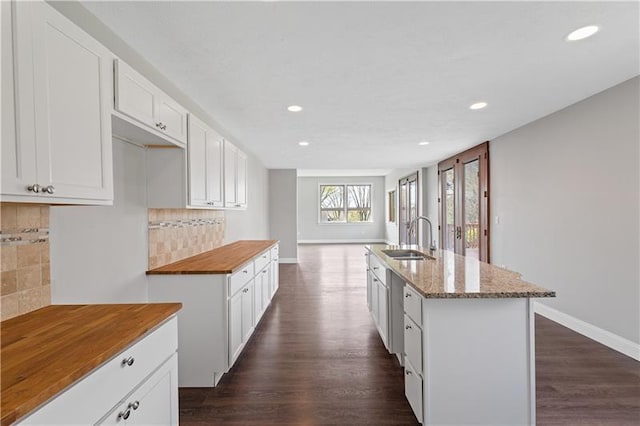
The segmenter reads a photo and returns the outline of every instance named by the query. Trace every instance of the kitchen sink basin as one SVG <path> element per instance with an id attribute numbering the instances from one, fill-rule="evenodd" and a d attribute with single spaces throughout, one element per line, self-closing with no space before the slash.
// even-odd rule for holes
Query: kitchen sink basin
<path id="1" fill-rule="evenodd" d="M 416 250 L 404 249 L 387 249 L 382 251 L 383 253 L 392 258 L 396 260 L 417 260 L 432 259 L 432 257 L 425 254 L 421 252 Z"/>

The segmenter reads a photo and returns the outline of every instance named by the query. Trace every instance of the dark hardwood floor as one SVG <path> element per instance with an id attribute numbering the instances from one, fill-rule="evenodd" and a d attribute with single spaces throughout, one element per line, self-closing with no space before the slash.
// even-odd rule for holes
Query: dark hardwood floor
<path id="1" fill-rule="evenodd" d="M 299 265 L 280 265 L 280 288 L 249 343 L 233 368 L 216 388 L 180 388 L 180 424 L 185 425 L 413 425 L 417 423 L 404 396 L 403 373 L 395 357 L 389 355 L 381 342 L 366 306 L 365 259 L 362 245 L 299 246 Z M 640 425 L 640 363 L 581 336 L 538 315 L 536 325 L 538 425 Z"/>

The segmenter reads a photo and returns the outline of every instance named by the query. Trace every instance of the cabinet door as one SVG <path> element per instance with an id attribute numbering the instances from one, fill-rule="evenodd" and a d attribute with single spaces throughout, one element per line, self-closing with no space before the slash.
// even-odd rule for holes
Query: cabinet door
<path id="1" fill-rule="evenodd" d="M 372 308 L 372 275 L 371 271 L 367 268 L 367 305 L 370 312 Z"/>
<path id="2" fill-rule="evenodd" d="M 37 173 L 37 184 L 44 186 L 51 186 L 56 198 L 73 198 L 103 200 L 113 200 L 111 120 L 111 107 L 112 55 L 107 49 L 50 6 L 43 2 L 16 2 L 16 25 L 17 29 L 16 62 L 19 85 L 17 93 L 20 113 L 18 122 L 20 143 L 31 144 L 30 138 L 35 137 Z"/>
<path id="3" fill-rule="evenodd" d="M 278 289 L 279 285 L 279 262 L 278 257 L 276 257 L 272 259 L 271 270 L 271 279 L 270 281 L 272 293 L 272 297 L 273 297 Z"/>
<path id="4" fill-rule="evenodd" d="M 167 96 L 163 94 L 156 97 L 156 103 L 155 110 L 157 123 L 159 124 L 158 128 L 164 133 L 183 143 L 187 143 L 187 112 L 183 107 Z"/>
<path id="5" fill-rule="evenodd" d="M 422 424 L 423 418 L 423 381 L 416 371 L 413 367 L 410 361 L 407 361 L 405 365 L 405 395 L 418 421 Z"/>
<path id="6" fill-rule="evenodd" d="M 381 337 L 386 346 L 388 347 L 388 289 L 382 284 L 378 281 L 378 323 Z"/>
<path id="7" fill-rule="evenodd" d="M 33 87 L 26 74 L 24 79 L 16 82 L 19 86 L 14 88 L 14 70 L 12 10 L 12 2 L 4 1 L 0 3 L 2 10 L 2 24 L 0 28 L 2 32 L 1 44 L 2 112 L 2 137 L 1 141 L 2 157 L 2 194 L 13 194 L 20 195 L 27 194 L 26 188 L 30 185 L 37 183 L 36 166 L 36 155 L 33 116 L 29 108 L 29 102 L 20 102 L 16 105 L 14 91 L 19 88 L 21 83 L 23 99 L 31 99 Z M 21 114 L 27 134 L 22 134 L 19 142 L 16 135 L 15 106 L 24 110 Z M 23 25 L 15 36 L 28 37 L 29 28 Z M 28 57 L 23 59 L 23 63 L 32 59 Z M 23 41 L 23 45 L 29 42 L 28 38 Z"/>
<path id="8" fill-rule="evenodd" d="M 246 294 L 242 290 L 230 299 L 229 306 L 229 364 L 232 365 L 239 354 L 242 347 L 243 337 L 243 314 L 242 310 L 243 306 L 243 295 Z"/>
<path id="9" fill-rule="evenodd" d="M 119 60 L 114 60 L 115 74 L 115 109 L 135 119 L 148 126 L 159 130 L 155 116 L 155 107 L 157 102 L 156 98 L 159 94 L 159 90 L 145 78 L 126 64 Z"/>
<path id="10" fill-rule="evenodd" d="M 237 153 L 237 174 L 236 181 L 237 191 L 236 207 L 243 208 L 247 208 L 247 158 L 246 154 L 238 150 Z"/>
<path id="11" fill-rule="evenodd" d="M 379 323 L 379 290 L 378 292 L 379 283 L 378 279 L 372 274 L 371 283 L 371 313 L 377 326 Z"/>
<path id="12" fill-rule="evenodd" d="M 253 306 L 254 288 L 254 282 L 252 279 L 247 285 L 245 289 L 240 293 L 242 298 L 242 339 L 243 343 L 247 342 L 253 330 L 254 324 Z"/>
<path id="13" fill-rule="evenodd" d="M 237 148 L 229 142 L 225 140 L 224 143 L 224 197 L 225 207 L 236 207 L 237 201 L 236 183 L 237 181 Z"/>
<path id="14" fill-rule="evenodd" d="M 265 290 L 263 285 L 262 274 L 260 274 L 255 278 L 254 287 L 254 316 L 256 324 L 261 317 L 264 310 L 263 293 Z"/>
<path id="15" fill-rule="evenodd" d="M 264 312 L 269 304 L 271 297 L 272 293 L 270 281 L 270 265 L 269 265 L 260 272 L 263 288 L 262 300 L 263 312 Z"/>
<path id="16" fill-rule="evenodd" d="M 207 127 L 200 121 L 191 116 L 189 117 L 189 139 L 187 149 L 188 153 L 189 189 L 189 204 L 192 206 L 207 206 L 207 142 Z"/>
<path id="17" fill-rule="evenodd" d="M 177 372 L 178 370 L 176 353 L 164 364 L 135 391 L 97 424 L 101 425 L 178 425 L 178 419 Z"/>
<path id="18" fill-rule="evenodd" d="M 224 207 L 223 168 L 223 138 L 215 132 L 210 130 L 207 136 L 206 153 L 207 175 L 207 199 L 211 206 L 220 207 Z"/>

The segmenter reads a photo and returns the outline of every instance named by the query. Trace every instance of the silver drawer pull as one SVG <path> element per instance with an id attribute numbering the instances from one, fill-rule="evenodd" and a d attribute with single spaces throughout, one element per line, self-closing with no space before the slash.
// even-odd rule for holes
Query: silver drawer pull
<path id="1" fill-rule="evenodd" d="M 412 326 L 411 325 L 407 325 L 406 327 L 405 325 L 405 329 L 407 329 L 407 330 L 412 328 Z"/>
<path id="2" fill-rule="evenodd" d="M 374 278 L 373 279 L 374 282 L 378 282 L 378 279 Z"/>
<path id="3" fill-rule="evenodd" d="M 377 270 L 380 268 L 378 267 L 373 267 L 373 270 Z"/>
<path id="4" fill-rule="evenodd" d="M 123 367 L 127 366 L 131 366 L 133 365 L 135 361 L 134 357 L 131 356 L 122 360 L 121 364 Z"/>
<path id="5" fill-rule="evenodd" d="M 131 413 L 131 409 L 129 408 L 125 409 L 127 410 L 121 411 L 118 415 L 117 420 L 119 421 L 122 419 L 127 420 L 130 416 Z"/>
<path id="6" fill-rule="evenodd" d="M 406 293 L 405 296 L 405 298 L 411 297 L 411 294 L 410 293 Z"/>
<path id="7" fill-rule="evenodd" d="M 41 189 L 41 186 L 38 184 L 34 184 L 27 187 L 27 189 L 28 191 L 36 193 L 39 193 Z"/>
<path id="8" fill-rule="evenodd" d="M 243 270 L 242 272 L 246 274 L 248 273 L 248 270 Z"/>
<path id="9" fill-rule="evenodd" d="M 409 370 L 407 370 L 406 373 L 406 375 L 410 375 L 413 373 Z"/>
<path id="10" fill-rule="evenodd" d="M 266 268 L 265 270 L 262 271 L 263 274 L 266 274 L 267 272 Z"/>
<path id="11" fill-rule="evenodd" d="M 132 403 L 130 403 L 128 404 L 128 408 L 132 408 L 133 410 L 137 410 L 140 404 L 140 402 L 136 400 Z"/>
<path id="12" fill-rule="evenodd" d="M 243 291 L 243 293 L 248 293 L 249 289 L 247 288 L 246 287 Z"/>

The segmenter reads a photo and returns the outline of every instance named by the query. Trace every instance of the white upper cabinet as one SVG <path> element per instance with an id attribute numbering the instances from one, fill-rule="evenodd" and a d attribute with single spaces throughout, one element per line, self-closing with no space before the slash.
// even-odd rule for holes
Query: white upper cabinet
<path id="1" fill-rule="evenodd" d="M 145 125 L 146 135 L 127 126 L 123 126 L 121 117 L 118 117 L 115 134 L 149 145 L 156 144 L 162 144 L 162 137 L 172 144 L 183 146 L 187 143 L 187 118 L 188 112 L 174 100 L 136 71 L 121 60 L 116 58 L 114 66 L 115 76 L 115 111 L 124 114 L 130 120 Z"/>
<path id="2" fill-rule="evenodd" d="M 12 2 L 12 21 L 6 18 L 7 5 L 3 1 L 2 44 L 3 125 L 2 142 L 2 196 L 4 201 L 77 204 L 111 204 L 113 199 L 111 120 L 111 72 L 112 55 L 106 48 L 44 2 Z M 7 31 L 7 24 L 12 27 L 12 32 Z M 13 44 L 7 41 L 5 36 L 9 36 Z"/>
<path id="3" fill-rule="evenodd" d="M 230 142 L 225 140 L 224 145 L 224 205 L 228 208 L 246 208 L 247 204 L 247 156 Z"/>
<path id="4" fill-rule="evenodd" d="M 223 138 L 201 121 L 191 115 L 189 121 L 188 163 L 189 175 L 189 200 L 191 206 L 224 207 L 222 186 L 223 182 Z"/>

